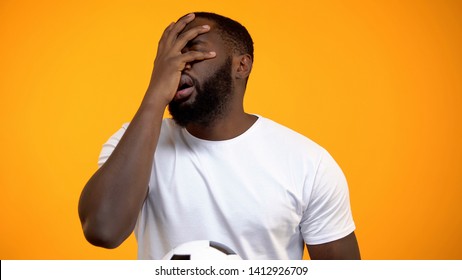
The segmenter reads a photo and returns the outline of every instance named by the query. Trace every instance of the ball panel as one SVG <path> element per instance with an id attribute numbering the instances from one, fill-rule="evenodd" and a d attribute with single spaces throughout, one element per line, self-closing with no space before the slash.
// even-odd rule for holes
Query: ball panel
<path id="1" fill-rule="evenodd" d="M 172 260 L 191 260 L 191 255 L 183 255 L 175 254 L 169 259 Z"/>
<path id="2" fill-rule="evenodd" d="M 232 249 L 221 243 L 219 243 L 214 241 L 210 241 L 209 243 L 210 247 L 212 247 L 222 252 L 227 255 L 231 255 L 236 254 Z"/>
<path id="3" fill-rule="evenodd" d="M 218 242 L 206 240 L 197 240 L 195 241 L 187 242 L 179 245 L 173 249 L 164 256 L 163 260 L 241 260 L 241 258 L 231 249 L 227 246 Z"/>

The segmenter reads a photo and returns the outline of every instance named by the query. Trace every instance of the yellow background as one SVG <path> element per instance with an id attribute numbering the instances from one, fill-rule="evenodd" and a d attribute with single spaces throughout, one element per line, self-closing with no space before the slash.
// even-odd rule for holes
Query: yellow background
<path id="1" fill-rule="evenodd" d="M 246 107 L 248 111 L 268 117 L 309 137 L 329 150 L 344 170 L 350 185 L 352 207 L 362 254 L 364 259 L 462 259 L 461 171 L 462 149 L 462 1 L 404 1 L 396 0 L 366 1 L 254 1 L 244 0 L 222 1 L 207 0 L 199 1 L 51 1 L 1 0 L 0 5 L 0 91 L 1 97 L 0 194 L 0 259 L 136 259 L 136 243 L 133 236 L 118 249 L 106 250 L 91 246 L 84 240 L 77 214 L 77 203 L 82 188 L 97 167 L 96 162 L 102 144 L 125 122 L 130 121 L 140 102 L 148 83 L 159 37 L 167 24 L 190 11 L 213 11 L 238 20 L 248 28 L 255 41 L 255 62 L 247 92 Z"/>

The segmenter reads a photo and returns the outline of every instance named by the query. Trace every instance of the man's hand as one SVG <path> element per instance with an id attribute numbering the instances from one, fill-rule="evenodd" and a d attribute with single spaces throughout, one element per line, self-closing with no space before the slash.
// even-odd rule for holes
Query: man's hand
<path id="1" fill-rule="evenodd" d="M 215 52 L 188 51 L 182 54 L 182 49 L 186 46 L 188 42 L 199 35 L 208 32 L 211 27 L 207 25 L 194 27 L 182 33 L 187 24 L 194 20 L 195 14 L 188 14 L 175 23 L 171 23 L 165 30 L 159 42 L 157 54 L 154 64 L 154 68 L 148 90 L 148 94 L 155 94 L 159 98 L 157 100 L 167 106 L 174 97 L 180 81 L 181 73 L 184 69 L 186 64 L 195 61 L 199 61 L 212 58 L 216 56 Z"/>

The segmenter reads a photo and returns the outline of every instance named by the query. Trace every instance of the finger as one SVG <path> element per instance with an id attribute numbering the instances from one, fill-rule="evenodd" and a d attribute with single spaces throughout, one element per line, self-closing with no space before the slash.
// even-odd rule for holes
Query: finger
<path id="1" fill-rule="evenodd" d="M 173 48 L 175 50 L 179 50 L 181 51 L 187 44 L 190 41 L 197 37 L 198 35 L 203 34 L 211 30 L 209 25 L 204 25 L 202 26 L 195 27 L 179 35 L 177 39 L 174 43 Z"/>
<path id="2" fill-rule="evenodd" d="M 195 16 L 193 13 L 191 13 L 181 18 L 175 23 L 171 29 L 168 34 L 167 40 L 170 42 L 173 42 L 178 36 L 181 32 L 186 26 L 186 25 L 194 20 Z"/>
<path id="3" fill-rule="evenodd" d="M 176 22 L 171 22 L 164 31 L 163 35 L 164 34 L 168 34 L 172 29 L 175 23 Z"/>
<path id="4" fill-rule="evenodd" d="M 159 45 L 165 41 L 166 39 L 166 38 L 170 32 L 173 27 L 175 23 L 176 22 L 173 22 L 169 24 L 164 31 L 160 39 L 159 40 Z"/>
<path id="5" fill-rule="evenodd" d="M 190 63 L 195 61 L 199 61 L 209 59 L 215 58 L 216 56 L 216 52 L 212 51 L 208 52 L 192 51 L 190 51 L 181 55 L 181 58 L 184 63 Z"/>

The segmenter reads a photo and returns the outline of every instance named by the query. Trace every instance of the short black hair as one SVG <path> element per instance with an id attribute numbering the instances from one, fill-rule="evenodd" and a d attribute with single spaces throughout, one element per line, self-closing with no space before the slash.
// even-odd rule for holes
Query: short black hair
<path id="1" fill-rule="evenodd" d="M 254 52 L 253 41 L 247 29 L 243 25 L 236 21 L 224 16 L 213 13 L 207 12 L 194 12 L 196 18 L 202 18 L 210 20 L 214 22 L 222 37 L 231 50 L 238 54 L 249 54 L 253 62 L 254 59 Z"/>

